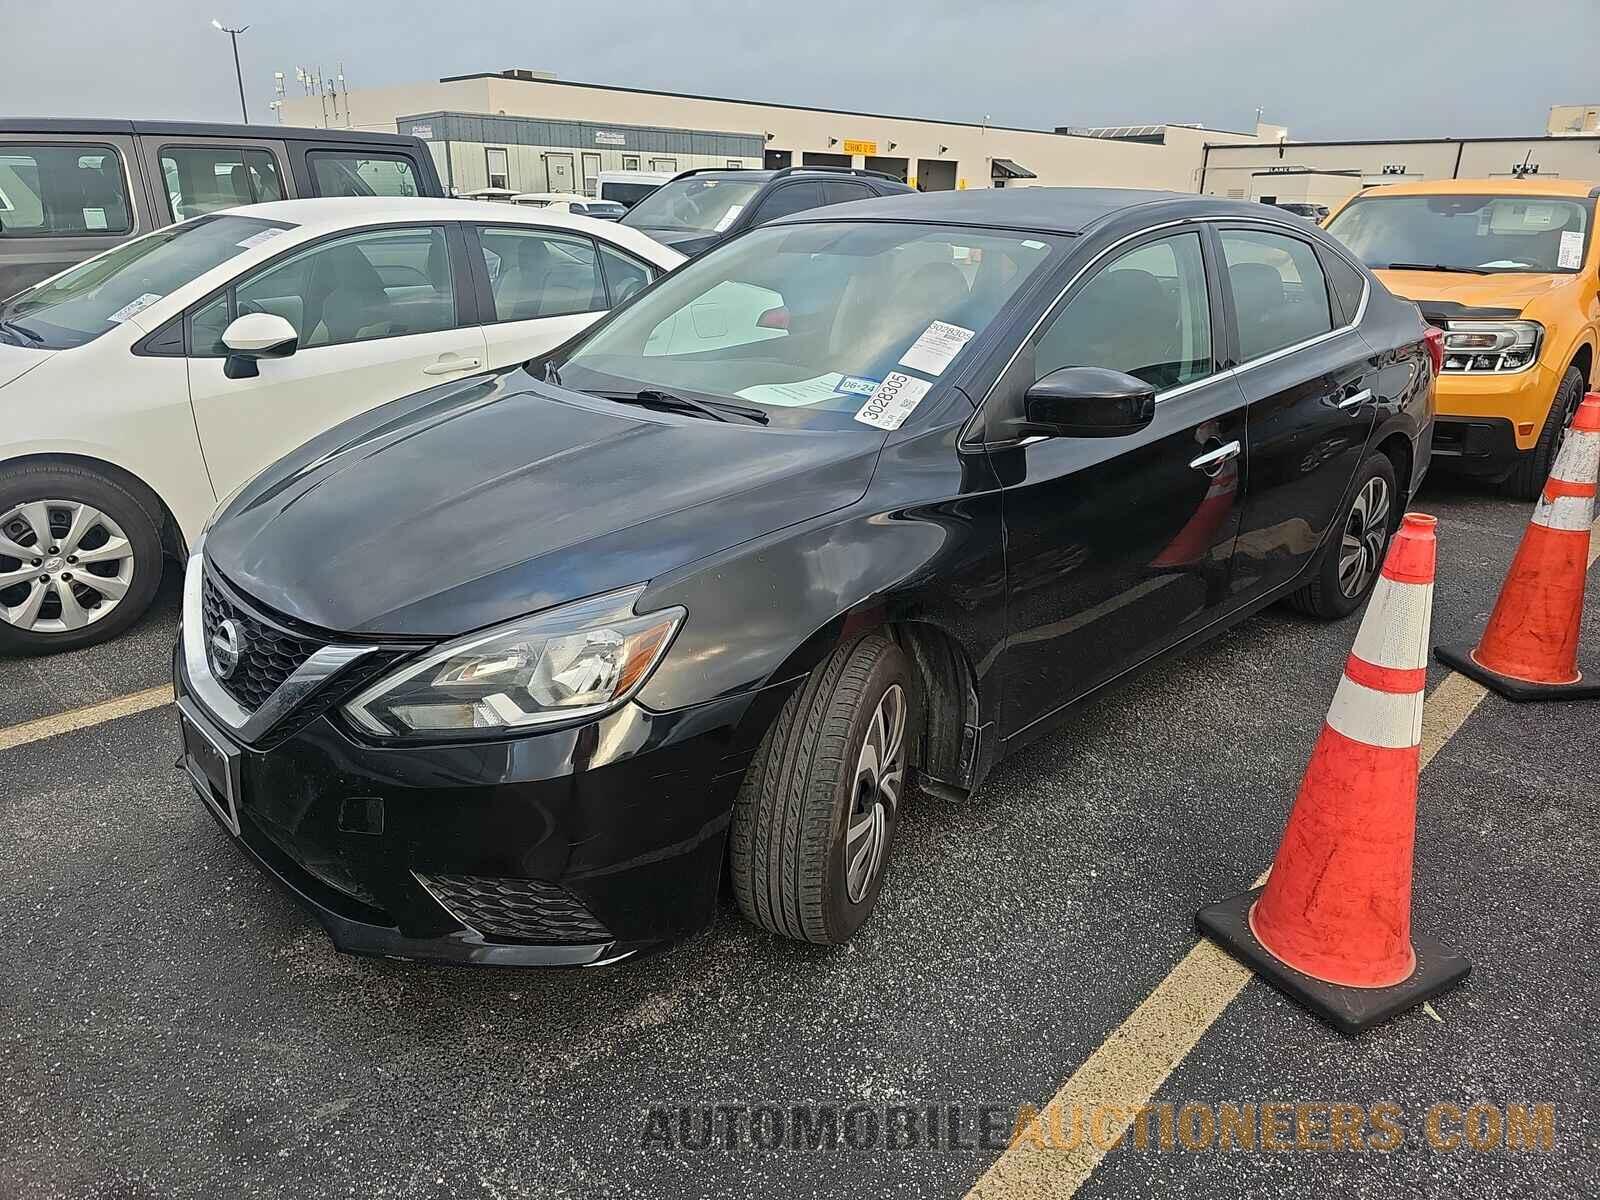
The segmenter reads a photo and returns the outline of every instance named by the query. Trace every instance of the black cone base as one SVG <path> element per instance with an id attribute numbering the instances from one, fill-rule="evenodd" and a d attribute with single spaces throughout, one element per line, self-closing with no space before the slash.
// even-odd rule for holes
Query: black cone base
<path id="1" fill-rule="evenodd" d="M 1472 971 L 1468 959 L 1413 931 L 1413 944 L 1417 959 L 1416 971 L 1404 982 L 1387 988 L 1356 988 L 1327 983 L 1298 972 L 1273 956 L 1255 937 L 1248 924 L 1248 912 L 1263 889 L 1259 888 L 1203 908 L 1196 917 L 1197 928 L 1280 991 L 1344 1034 L 1354 1035 L 1378 1025 L 1463 982 Z"/>
<path id="2" fill-rule="evenodd" d="M 1478 664 L 1471 656 L 1472 646 L 1436 646 L 1434 652 L 1439 661 L 1501 695 L 1516 702 L 1544 700 L 1579 700 L 1600 699 L 1600 664 L 1580 664 L 1582 679 L 1577 683 L 1562 685 L 1539 684 L 1500 675 Z"/>

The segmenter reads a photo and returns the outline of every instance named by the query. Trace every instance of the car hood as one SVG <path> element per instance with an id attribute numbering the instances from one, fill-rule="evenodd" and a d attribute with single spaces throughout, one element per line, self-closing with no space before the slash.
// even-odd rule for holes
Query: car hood
<path id="1" fill-rule="evenodd" d="M 1396 295 L 1416 301 L 1426 314 L 1438 312 L 1446 316 L 1467 317 L 1477 315 L 1515 316 L 1536 299 L 1571 284 L 1576 277 L 1564 274 L 1499 274 L 1483 276 L 1446 272 L 1400 270 L 1377 270 L 1373 273 Z M 1451 311 L 1459 308 L 1472 311 Z"/>
<path id="2" fill-rule="evenodd" d="M 55 351 L 18 346 L 5 342 L 0 342 L 0 387 L 4 387 L 53 357 Z"/>
<path id="3" fill-rule="evenodd" d="M 773 430 L 627 407 L 538 383 L 520 369 L 504 375 L 447 386 L 393 403 L 326 433 L 258 476 L 228 505 L 206 534 L 206 558 L 234 585 L 272 610 L 334 632 L 439 637 L 459 634 L 579 598 L 635 584 L 728 547 L 852 503 L 864 494 L 884 439 L 873 434 Z"/>

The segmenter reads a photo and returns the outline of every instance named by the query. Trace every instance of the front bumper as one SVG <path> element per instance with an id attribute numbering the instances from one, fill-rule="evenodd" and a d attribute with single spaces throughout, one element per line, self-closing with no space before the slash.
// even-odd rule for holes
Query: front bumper
<path id="1" fill-rule="evenodd" d="M 1447 421 L 1504 426 L 1503 432 L 1496 432 L 1496 438 L 1509 437 L 1510 447 L 1498 447 L 1503 470 L 1515 464 L 1514 452 L 1531 451 L 1535 446 L 1560 382 L 1561 373 L 1550 369 L 1541 362 L 1524 371 L 1505 375 L 1443 372 L 1436 379 L 1436 410 L 1442 424 Z"/>
<path id="2" fill-rule="evenodd" d="M 1443 417 L 1436 418 L 1433 446 L 1434 461 L 1441 467 L 1456 473 L 1493 479 L 1505 477 L 1529 451 L 1519 449 L 1512 421 L 1501 418 Z"/>
<path id="3" fill-rule="evenodd" d="M 355 953 L 467 963 L 537 966 L 597 966 L 680 940 L 705 926 L 714 914 L 734 794 L 754 748 L 748 716 L 781 706 L 784 685 L 669 713 L 655 713 L 632 704 L 591 723 L 507 741 L 397 748 L 365 744 L 327 713 L 265 750 L 242 745 L 200 702 L 189 683 L 181 643 L 174 657 L 175 692 L 183 714 L 237 753 L 237 841 L 317 917 L 339 949 Z M 212 791 L 207 807 L 229 833 Z"/>

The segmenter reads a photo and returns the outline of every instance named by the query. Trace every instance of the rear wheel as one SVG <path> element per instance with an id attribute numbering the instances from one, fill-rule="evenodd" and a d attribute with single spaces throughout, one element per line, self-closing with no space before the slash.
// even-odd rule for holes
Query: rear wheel
<path id="1" fill-rule="evenodd" d="M 1288 598 L 1291 607 L 1322 620 L 1338 620 L 1355 611 L 1365 600 L 1380 573 L 1390 537 L 1398 522 L 1400 504 L 1395 469 L 1389 457 L 1381 452 L 1370 455 L 1359 469 L 1355 490 L 1342 512 L 1336 527 L 1313 566 L 1307 584 Z"/>
<path id="2" fill-rule="evenodd" d="M 747 774 L 735 806 L 730 859 L 735 895 L 745 916 L 761 928 L 799 940 L 833 945 L 847 940 L 871 913 L 881 886 L 906 784 L 910 673 L 905 655 L 891 639 L 874 633 L 834 653 L 786 703 Z"/>
<path id="3" fill-rule="evenodd" d="M 1503 484 L 1506 493 L 1518 499 L 1533 500 L 1540 496 L 1566 435 L 1567 430 L 1583 398 L 1585 385 L 1583 374 L 1575 366 L 1568 368 L 1557 391 L 1534 450 L 1523 455 Z"/>
<path id="4" fill-rule="evenodd" d="M 163 566 L 158 523 L 144 501 L 118 482 L 89 469 L 67 464 L 38 464 L 0 470 L 0 654 L 38 654 L 84 647 L 115 637 L 131 625 L 148 607 L 159 585 Z"/>

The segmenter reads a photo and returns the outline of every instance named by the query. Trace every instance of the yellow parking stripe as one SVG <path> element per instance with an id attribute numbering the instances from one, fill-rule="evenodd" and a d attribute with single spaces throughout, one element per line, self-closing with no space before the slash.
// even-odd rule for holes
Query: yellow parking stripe
<path id="1" fill-rule="evenodd" d="M 1105 1120 L 1102 1143 L 1111 1143 L 1133 1125 L 1139 1109 L 1150 1103 L 1158 1090 L 1252 977 L 1251 972 L 1209 941 L 1200 940 L 1112 1034 L 1099 1045 L 1057 1092 L 1049 1106 L 1069 1120 L 1074 1111 L 1121 1109 L 1119 1120 Z M 1108 1153 L 1087 1136 L 1073 1149 L 1053 1148 L 1048 1124 L 1031 1134 L 1025 1133 L 976 1181 L 967 1200 L 1016 1200 L 1031 1197 L 1070 1200 Z M 1488 694 L 1480 684 L 1451 672 L 1426 700 L 1419 764 L 1426 767 Z M 1600 557 L 1600 522 L 1591 527 L 1590 568 Z M 1252 886 L 1261 886 L 1268 873 L 1263 872 Z"/>
<path id="2" fill-rule="evenodd" d="M 0 751 L 100 724 L 107 721 L 160 707 L 174 701 L 171 685 L 162 685 L 99 703 L 37 719 L 0 730 Z"/>

